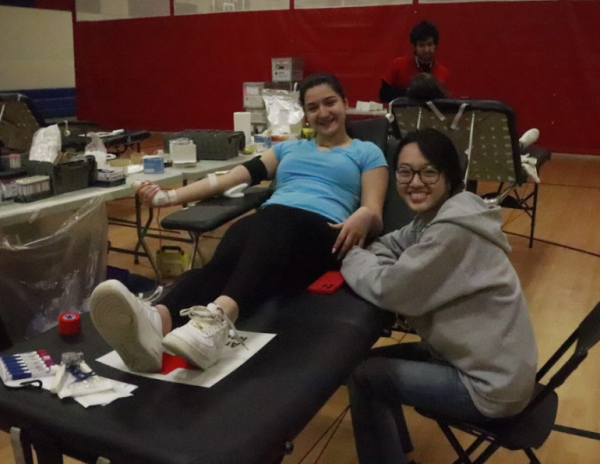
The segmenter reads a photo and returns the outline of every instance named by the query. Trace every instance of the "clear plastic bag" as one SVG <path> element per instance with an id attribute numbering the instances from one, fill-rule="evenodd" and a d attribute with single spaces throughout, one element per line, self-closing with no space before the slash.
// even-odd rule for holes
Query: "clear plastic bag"
<path id="1" fill-rule="evenodd" d="M 33 136 L 32 143 L 29 155 L 29 159 L 33 161 L 43 161 L 53 163 L 57 161 L 61 154 L 61 148 L 62 144 L 61 133 L 58 125 L 55 124 L 50 126 L 38 129 Z"/>
<path id="2" fill-rule="evenodd" d="M 107 217 L 104 204 L 100 198 L 93 198 L 77 210 L 40 217 L 31 222 L 0 228 L 0 316 L 13 343 L 47 330 L 57 325 L 59 314 L 66 312 L 87 312 L 87 300 L 95 286 L 105 279 L 107 247 Z"/>
<path id="3" fill-rule="evenodd" d="M 89 135 L 91 140 L 89 144 L 86 145 L 85 150 L 85 155 L 93 156 L 96 160 L 97 167 L 100 168 L 106 166 L 107 160 L 107 150 L 101 138 L 95 133 L 90 133 Z"/>
<path id="4" fill-rule="evenodd" d="M 300 132 L 304 115 L 303 109 L 299 102 L 299 93 L 295 91 L 265 89 L 261 92 L 265 103 L 267 113 L 267 117 L 272 135 L 297 134 Z"/>

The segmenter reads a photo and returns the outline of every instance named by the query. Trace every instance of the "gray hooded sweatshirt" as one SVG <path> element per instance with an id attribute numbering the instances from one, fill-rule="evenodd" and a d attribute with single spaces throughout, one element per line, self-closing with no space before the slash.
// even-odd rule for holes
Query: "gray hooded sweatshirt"
<path id="1" fill-rule="evenodd" d="M 450 198 L 442 206 L 433 220 L 427 224 L 418 217 L 408 225 L 377 240 L 366 250 L 356 247 L 349 252 L 342 265 L 342 272 L 347 283 L 361 296 L 379 307 L 405 316 L 408 322 L 432 349 L 434 356 L 444 359 L 459 370 L 459 374 L 478 410 L 487 417 L 504 417 L 518 413 L 528 404 L 534 388 L 537 359 L 537 348 L 530 320 L 518 277 L 507 256 L 511 249 L 507 239 L 501 229 L 500 207 L 490 208 L 475 194 L 464 192 Z"/>

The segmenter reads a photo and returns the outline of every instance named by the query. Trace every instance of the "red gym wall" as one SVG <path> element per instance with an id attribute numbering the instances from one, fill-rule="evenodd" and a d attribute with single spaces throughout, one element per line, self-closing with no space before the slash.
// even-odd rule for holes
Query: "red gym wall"
<path id="1" fill-rule="evenodd" d="M 171 131 L 189 128 L 212 129 L 232 129 L 232 112 L 242 110 L 242 82 L 270 81 L 270 57 L 303 56 L 306 74 L 327 70 L 338 75 L 345 86 L 352 106 L 358 100 L 377 100 L 380 77 L 394 57 L 409 51 L 408 32 L 417 21 L 428 18 L 437 23 L 441 36 L 438 57 L 452 72 L 449 87 L 455 97 L 502 100 L 515 108 L 520 131 L 537 126 L 541 132 L 540 144 L 555 152 L 600 154 L 600 95 L 597 84 L 600 73 L 600 1 L 538 1 L 457 3 L 230 13 L 94 22 L 74 23 L 78 118 L 96 120 L 110 128 L 133 128 Z M 72 8 L 73 0 L 54 1 L 38 0 L 37 7 Z"/>

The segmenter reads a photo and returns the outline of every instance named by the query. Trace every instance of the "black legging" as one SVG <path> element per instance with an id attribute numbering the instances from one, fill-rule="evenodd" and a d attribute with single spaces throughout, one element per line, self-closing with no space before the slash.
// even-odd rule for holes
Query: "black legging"
<path id="1" fill-rule="evenodd" d="M 339 231 L 328 226 L 329 220 L 321 215 L 300 209 L 277 205 L 270 205 L 236 222 L 225 234 L 210 261 L 201 268 L 190 270 L 178 277 L 169 293 L 157 303 L 168 307 L 173 319 L 174 326 L 180 326 L 188 320 L 179 316 L 179 310 L 196 305 L 206 305 L 222 294 L 234 299 L 242 311 L 256 306 L 285 285 L 299 289 L 307 286 L 328 270 L 339 268 L 339 263 L 331 252 Z"/>

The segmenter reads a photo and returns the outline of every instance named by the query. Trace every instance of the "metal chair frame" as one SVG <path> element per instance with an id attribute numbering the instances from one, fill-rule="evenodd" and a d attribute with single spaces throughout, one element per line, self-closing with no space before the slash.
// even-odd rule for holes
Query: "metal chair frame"
<path id="1" fill-rule="evenodd" d="M 432 127 L 442 131 L 451 138 L 461 153 L 466 154 L 468 161 L 465 177 L 465 183 L 470 191 L 476 189 L 477 181 L 488 181 L 499 182 L 497 192 L 483 195 L 490 202 L 499 204 L 504 207 L 523 210 L 531 219 L 529 239 L 529 247 L 532 248 L 537 208 L 538 188 L 536 183 L 532 193 L 523 195 L 516 189 L 527 180 L 521 168 L 521 152 L 514 111 L 502 102 L 487 100 L 463 100 L 441 99 L 425 102 L 412 100 L 402 97 L 390 102 L 390 110 L 396 122 L 392 126 L 394 135 L 399 138 L 409 131 L 425 127 Z"/>
<path id="2" fill-rule="evenodd" d="M 423 416 L 435 420 L 459 457 L 453 464 L 483 464 L 501 447 L 511 450 L 521 450 L 527 455 L 531 464 L 541 464 L 533 450 L 543 445 L 554 427 L 558 405 L 558 396 L 555 391 L 586 358 L 589 350 L 595 346 L 600 339 L 600 301 L 580 324 L 577 328 L 539 370 L 536 375 L 536 386 L 534 394 L 530 402 L 522 412 L 510 418 L 494 420 L 485 425 L 477 425 L 438 415 L 421 408 L 415 409 Z M 463 431 L 475 437 L 474 441 L 464 450 L 451 428 Z M 486 441 L 489 445 L 473 460 L 471 456 Z M 573 353 L 559 366 L 559 362 L 573 346 Z M 545 384 L 540 383 L 554 368 L 558 368 Z"/>

